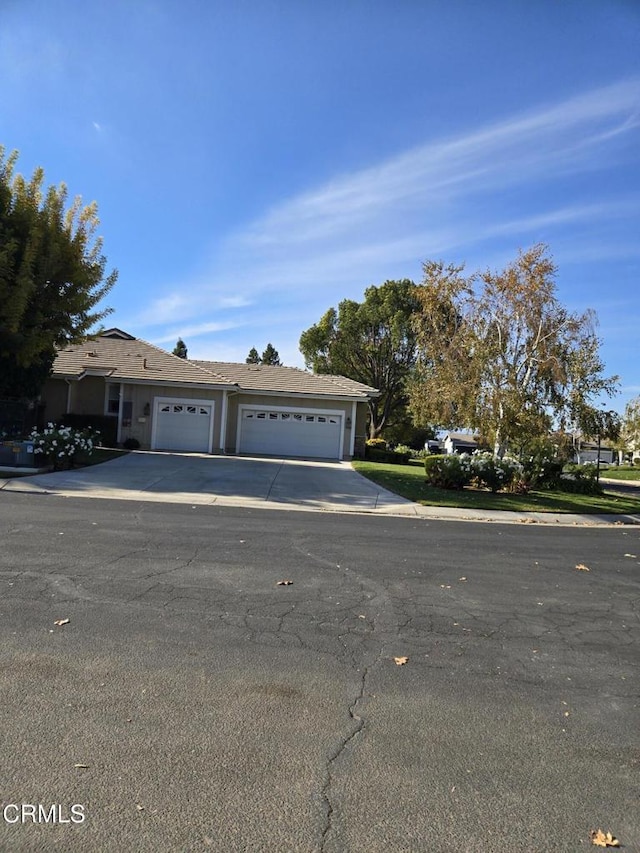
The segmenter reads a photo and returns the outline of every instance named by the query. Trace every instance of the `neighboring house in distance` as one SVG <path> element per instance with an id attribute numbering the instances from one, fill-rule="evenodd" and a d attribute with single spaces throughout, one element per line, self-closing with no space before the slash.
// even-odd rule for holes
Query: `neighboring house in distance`
<path id="1" fill-rule="evenodd" d="M 63 420 L 65 414 L 111 416 L 117 426 L 117 443 L 133 438 L 145 449 L 188 452 L 253 454 L 347 460 L 363 451 L 369 400 L 379 394 L 378 390 L 341 376 L 315 375 L 297 368 L 185 360 L 116 328 L 107 330 L 92 339 L 59 352 L 42 393 L 45 421 Z"/>
<path id="2" fill-rule="evenodd" d="M 587 463 L 597 462 L 598 458 L 598 443 L 593 441 L 584 441 L 579 441 L 579 445 L 573 449 L 574 457 L 574 461 L 582 464 Z M 601 463 L 613 464 L 617 460 L 618 452 L 612 448 L 601 443 L 599 456 Z"/>
<path id="3" fill-rule="evenodd" d="M 456 433 L 452 432 L 447 434 L 443 439 L 444 453 L 451 454 L 472 453 L 479 448 L 479 443 L 473 435 L 468 433 Z"/>

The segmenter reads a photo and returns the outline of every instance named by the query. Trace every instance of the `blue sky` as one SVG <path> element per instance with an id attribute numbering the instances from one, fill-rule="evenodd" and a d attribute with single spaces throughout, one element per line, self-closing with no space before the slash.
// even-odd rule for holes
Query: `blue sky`
<path id="1" fill-rule="evenodd" d="M 366 286 L 405 277 L 420 281 L 423 260 L 466 262 L 468 270 L 503 267 L 523 247 L 546 241 L 558 265 L 559 298 L 573 310 L 596 309 L 608 372 L 621 374 L 622 393 L 612 403 L 619 409 L 640 390 L 640 5 L 634 0 L 507 0 L 500 2 L 405 0 L 233 0 L 2 0 L 0 7 L 0 143 L 21 152 L 19 167 L 25 174 L 42 164 L 48 183 L 66 182 L 71 193 L 99 203 L 104 251 L 120 278 L 107 301 L 116 311 L 105 321 L 171 350 L 179 334 L 186 340 L 190 357 L 243 361 L 251 345 L 261 350 L 271 340 L 286 364 L 303 366 L 297 346 L 300 333 L 343 298 L 360 299 Z"/>

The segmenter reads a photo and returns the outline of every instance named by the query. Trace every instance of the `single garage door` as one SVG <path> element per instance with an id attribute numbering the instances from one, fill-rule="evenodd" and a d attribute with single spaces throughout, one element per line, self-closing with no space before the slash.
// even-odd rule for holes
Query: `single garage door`
<path id="1" fill-rule="evenodd" d="M 214 405 L 212 401 L 204 401 L 184 399 L 158 399 L 155 404 L 155 425 L 153 449 L 199 452 L 211 452 Z"/>
<path id="2" fill-rule="evenodd" d="M 263 408 L 247 408 L 241 407 L 240 412 L 239 452 L 243 453 L 315 458 L 338 459 L 342 457 L 341 449 L 342 415 L 317 410 L 289 412 Z"/>

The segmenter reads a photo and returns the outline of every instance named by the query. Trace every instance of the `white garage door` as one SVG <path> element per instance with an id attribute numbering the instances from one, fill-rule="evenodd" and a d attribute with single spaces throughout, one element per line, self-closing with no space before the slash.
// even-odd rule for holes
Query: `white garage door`
<path id="1" fill-rule="evenodd" d="M 240 408 L 240 431 L 238 452 L 293 457 L 310 457 L 332 459 L 341 459 L 341 438 L 342 416 L 317 410 L 288 412 L 259 408 Z"/>
<path id="2" fill-rule="evenodd" d="M 199 452 L 211 452 L 214 403 L 211 401 L 203 401 L 184 399 L 167 400 L 161 399 L 156 401 L 153 449 Z"/>

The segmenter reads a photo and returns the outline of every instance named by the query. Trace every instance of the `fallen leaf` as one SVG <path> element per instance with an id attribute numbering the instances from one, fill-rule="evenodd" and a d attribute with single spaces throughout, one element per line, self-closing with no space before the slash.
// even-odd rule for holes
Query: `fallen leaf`
<path id="1" fill-rule="evenodd" d="M 466 581 L 467 579 L 468 578 L 464 577 L 464 576 L 459 578 L 459 581 Z"/>
<path id="2" fill-rule="evenodd" d="M 591 570 L 585 564 L 581 563 L 575 566 L 576 569 L 581 571 L 585 571 L 589 572 Z"/>
<path id="3" fill-rule="evenodd" d="M 570 713 L 569 711 L 564 711 L 563 713 L 565 717 L 569 717 Z"/>
<path id="4" fill-rule="evenodd" d="M 636 559 L 636 555 L 635 554 L 625 553 L 624 556 L 625 557 Z"/>
<path id="5" fill-rule="evenodd" d="M 399 666 L 405 665 L 408 661 L 410 659 L 406 656 L 403 656 L 399 657 L 394 657 L 394 662 Z"/>
<path id="6" fill-rule="evenodd" d="M 74 763 L 74 768 L 79 769 L 89 769 L 89 766 L 85 764 L 80 763 L 76 763 L 75 765 Z"/>
<path id="7" fill-rule="evenodd" d="M 285 586 L 294 584 L 292 580 L 285 579 L 283 580 L 278 581 L 276 585 L 281 585 Z"/>
<path id="8" fill-rule="evenodd" d="M 440 584 L 440 588 L 445 589 L 451 589 L 451 585 Z"/>
<path id="9" fill-rule="evenodd" d="M 591 841 L 593 845 L 601 847 L 620 847 L 620 843 L 618 839 L 613 836 L 610 831 L 605 834 L 601 829 L 596 830 L 592 830 L 590 834 Z"/>
<path id="10" fill-rule="evenodd" d="M 144 811 L 145 807 L 140 804 L 136 804 L 136 809 L 139 811 Z"/>
<path id="11" fill-rule="evenodd" d="M 54 625 L 58 626 L 62 626 L 67 624 L 71 622 L 69 618 L 65 618 L 63 619 L 59 619 L 54 621 Z"/>

